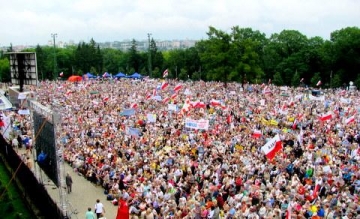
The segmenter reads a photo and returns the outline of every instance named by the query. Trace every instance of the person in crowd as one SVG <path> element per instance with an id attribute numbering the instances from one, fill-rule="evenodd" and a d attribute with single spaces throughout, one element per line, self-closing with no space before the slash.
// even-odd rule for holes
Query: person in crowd
<path id="1" fill-rule="evenodd" d="M 168 87 L 162 87 L 162 81 L 156 80 L 97 79 L 83 81 L 76 84 L 62 81 L 42 82 L 36 87 L 32 87 L 37 101 L 50 109 L 57 108 L 63 121 L 59 130 L 64 146 L 65 161 L 71 164 L 75 170 L 96 185 L 101 185 L 114 200 L 124 196 L 132 217 L 185 218 L 283 218 L 291 208 L 291 217 L 303 218 L 320 217 L 326 218 L 356 215 L 359 209 L 360 174 L 359 170 L 360 154 L 360 106 L 359 91 L 321 89 L 324 95 L 315 97 L 305 87 L 278 87 L 271 84 L 246 84 L 228 83 L 226 87 L 220 82 L 185 82 L 168 79 Z M 14 122 L 24 127 L 30 121 L 28 117 L 12 114 Z M 104 207 L 97 203 L 94 208 L 105 214 Z M 120 198 L 118 209 L 124 207 Z"/>

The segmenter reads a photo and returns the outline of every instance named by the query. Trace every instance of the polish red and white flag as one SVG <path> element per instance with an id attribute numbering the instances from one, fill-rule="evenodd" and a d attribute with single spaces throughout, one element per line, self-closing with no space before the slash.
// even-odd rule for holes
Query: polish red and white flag
<path id="1" fill-rule="evenodd" d="M 170 97 L 167 97 L 163 99 L 162 102 L 164 103 L 168 103 L 170 101 Z"/>
<path id="2" fill-rule="evenodd" d="M 326 121 L 332 119 L 333 116 L 331 112 L 328 113 L 323 115 L 318 118 L 322 121 Z"/>
<path id="3" fill-rule="evenodd" d="M 261 137 L 262 136 L 262 132 L 259 130 L 255 130 L 257 129 L 253 130 L 252 137 L 257 138 Z"/>
<path id="4" fill-rule="evenodd" d="M 138 106 L 139 105 L 135 102 L 131 104 L 130 107 L 131 108 L 132 108 L 136 109 Z"/>
<path id="5" fill-rule="evenodd" d="M 175 93 L 171 95 L 171 99 L 174 100 L 178 95 L 178 93 Z"/>
<path id="6" fill-rule="evenodd" d="M 161 90 L 163 90 L 169 85 L 168 82 L 164 81 L 161 86 Z"/>
<path id="7" fill-rule="evenodd" d="M 282 143 L 280 139 L 279 135 L 277 135 L 270 140 L 263 146 L 262 146 L 261 150 L 265 153 L 265 155 L 268 159 L 272 160 L 281 149 L 282 151 Z"/>
<path id="8" fill-rule="evenodd" d="M 210 105 L 213 106 L 221 106 L 221 102 L 217 100 L 212 99 L 210 102 Z"/>
<path id="9" fill-rule="evenodd" d="M 319 80 L 316 85 L 316 86 L 320 86 L 322 84 L 321 80 Z"/>
<path id="10" fill-rule="evenodd" d="M 168 69 L 166 69 L 163 73 L 163 78 L 167 77 L 169 72 L 168 73 Z"/>
<path id="11" fill-rule="evenodd" d="M 177 84 L 174 88 L 174 90 L 175 92 L 180 90 L 181 88 L 182 90 L 182 84 Z"/>
<path id="12" fill-rule="evenodd" d="M 349 124 L 355 121 L 355 119 L 354 115 L 348 118 L 344 121 L 345 124 Z"/>

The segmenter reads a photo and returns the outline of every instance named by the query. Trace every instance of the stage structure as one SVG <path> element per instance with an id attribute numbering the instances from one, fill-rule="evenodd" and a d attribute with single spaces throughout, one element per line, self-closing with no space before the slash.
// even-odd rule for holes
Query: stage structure
<path id="1" fill-rule="evenodd" d="M 68 203 L 66 195 L 66 191 L 64 163 L 64 157 L 63 152 L 64 142 L 60 141 L 65 138 L 60 126 L 62 115 L 58 112 L 61 112 L 61 107 L 53 104 L 48 108 L 37 102 L 35 94 L 28 90 L 23 85 L 29 85 L 38 86 L 38 78 L 36 53 L 32 52 L 10 52 L 8 53 L 4 53 L 10 56 L 10 64 L 11 82 L 19 87 L 15 86 L 9 88 L 10 100 L 16 103 L 22 112 L 29 110 L 33 125 L 33 138 L 36 136 L 34 143 L 36 154 L 35 158 L 39 166 L 58 188 L 60 199 L 60 208 L 63 212 L 64 217 L 69 219 Z M 35 174 L 38 180 L 42 183 L 41 174 L 39 175 L 35 169 Z M 24 109 L 26 105 L 28 109 Z"/>
<path id="2" fill-rule="evenodd" d="M 35 87 L 38 83 L 38 77 L 37 64 L 36 53 L 34 52 L 7 52 L 9 53 L 4 53 L 8 55 L 9 55 L 10 66 L 11 82 L 15 85 L 19 85 L 20 87 L 20 92 L 24 92 L 24 85 L 35 85 Z"/>

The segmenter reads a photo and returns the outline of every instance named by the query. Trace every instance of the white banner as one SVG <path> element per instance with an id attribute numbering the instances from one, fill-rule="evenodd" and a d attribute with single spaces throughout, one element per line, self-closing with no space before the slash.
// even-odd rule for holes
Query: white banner
<path id="1" fill-rule="evenodd" d="M 155 123 L 156 121 L 156 114 L 149 114 L 151 113 L 147 114 L 147 119 L 148 123 Z"/>
<path id="2" fill-rule="evenodd" d="M 185 120 L 185 127 L 187 128 L 199 130 L 208 130 L 209 126 L 209 120 L 202 119 L 200 120 L 195 120 L 187 118 Z"/>
<path id="3" fill-rule="evenodd" d="M 18 110 L 18 114 L 21 115 L 30 115 L 30 110 L 28 109 L 24 109 L 22 110 Z"/>
<path id="4" fill-rule="evenodd" d="M 177 105 L 175 104 L 168 104 L 168 110 L 171 111 L 177 111 Z"/>
<path id="5" fill-rule="evenodd" d="M 27 95 L 26 93 L 19 93 L 18 95 L 18 99 L 22 100 L 25 99 L 26 99 Z"/>
<path id="6" fill-rule="evenodd" d="M 324 101 L 325 100 L 325 96 L 319 96 L 319 97 L 311 95 L 310 93 L 309 95 L 309 99 L 311 100 L 320 101 Z"/>

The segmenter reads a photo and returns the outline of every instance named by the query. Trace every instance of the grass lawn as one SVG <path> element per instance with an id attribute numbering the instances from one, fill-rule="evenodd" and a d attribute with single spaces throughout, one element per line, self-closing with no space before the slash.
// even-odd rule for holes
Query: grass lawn
<path id="1" fill-rule="evenodd" d="M 0 212 L 1 218 L 12 219 L 32 219 L 36 217 L 32 213 L 28 208 L 25 201 L 22 197 L 20 192 L 13 180 L 7 188 L 7 186 L 11 178 L 11 176 L 0 158 Z"/>

